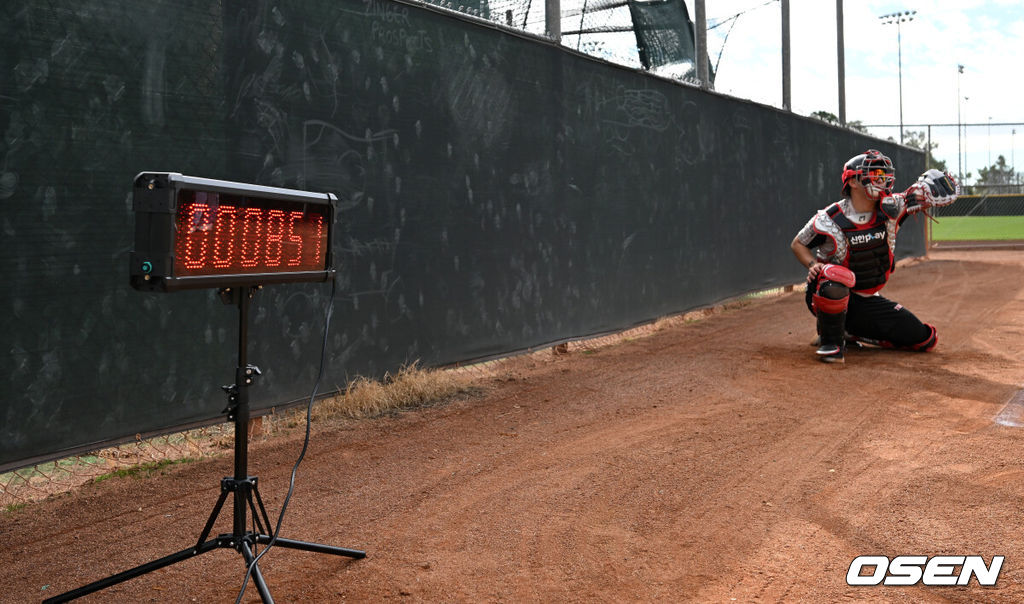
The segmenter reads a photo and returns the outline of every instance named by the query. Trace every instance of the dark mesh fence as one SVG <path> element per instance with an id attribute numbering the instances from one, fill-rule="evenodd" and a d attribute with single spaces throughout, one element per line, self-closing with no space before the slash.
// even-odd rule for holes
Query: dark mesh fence
<path id="1" fill-rule="evenodd" d="M 224 372 L 231 368 L 228 330 L 205 317 L 222 312 L 215 302 L 197 294 L 177 301 L 189 324 L 205 325 L 204 331 L 192 334 L 169 322 L 173 318 L 157 298 L 137 296 L 123 286 L 133 227 L 127 183 L 142 169 L 170 165 L 183 172 L 222 173 L 225 160 L 225 80 L 222 68 L 223 19 L 221 4 L 197 0 L 140 4 L 128 1 L 78 2 L 16 0 L 5 4 L 5 18 L 0 21 L 0 129 L 3 133 L 0 196 L 5 243 L 0 262 L 4 287 L 0 296 L 0 329 L 5 333 L 0 382 L 0 467 L 38 456 L 48 457 L 60 449 L 82 447 L 153 428 L 152 420 L 171 407 L 179 419 L 202 417 L 219 384 L 190 376 L 209 376 L 210 354 L 191 355 L 192 348 L 220 348 Z"/>
<path id="2" fill-rule="evenodd" d="M 935 217 L 957 216 L 1024 216 L 1024 194 L 983 194 L 979 195 L 962 195 L 957 202 L 948 206 L 934 209 Z M 1021 234 L 1024 239 L 1024 233 Z"/>
<path id="3" fill-rule="evenodd" d="M 823 123 L 588 59 L 563 48 L 466 20 L 450 12 L 377 0 L 175 1 L 144 4 L 112 0 L 74 2 L 9 2 L 0 50 L 0 130 L 4 131 L 0 185 L 5 243 L 0 265 L 5 348 L 0 349 L 0 470 L 140 437 L 222 420 L 226 398 L 220 387 L 234 377 L 237 314 L 210 290 L 145 295 L 128 288 L 128 257 L 134 232 L 129 193 L 133 176 L 147 169 L 336 193 L 339 198 L 334 254 L 338 264 L 338 289 L 322 393 L 338 389 L 356 375 L 377 377 L 413 361 L 432 366 L 490 357 L 629 327 L 753 291 L 799 282 L 804 272 L 792 258 L 788 243 L 813 212 L 838 197 L 838 166 L 867 147 L 881 148 L 898 163 L 901 188 L 924 169 L 922 154 Z M 329 285 L 268 286 L 253 300 L 249 358 L 265 372 L 251 393 L 253 409 L 264 410 L 306 398 L 316 377 Z M 924 253 L 923 221 L 910 221 L 900 238 L 900 256 Z"/>
<path id="4" fill-rule="evenodd" d="M 988 245 L 1010 245 L 1019 246 L 1024 239 L 1024 194 L 968 194 L 960 197 L 954 204 L 931 210 L 936 222 L 931 225 L 931 241 L 934 246 L 964 245 L 964 242 L 972 242 Z"/>

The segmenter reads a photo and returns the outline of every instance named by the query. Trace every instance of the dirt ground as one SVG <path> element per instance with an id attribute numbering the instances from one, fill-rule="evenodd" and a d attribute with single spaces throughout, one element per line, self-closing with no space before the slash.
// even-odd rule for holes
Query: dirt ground
<path id="1" fill-rule="evenodd" d="M 522 357 L 481 383 L 482 393 L 443 405 L 316 429 L 281 535 L 366 550 L 362 560 L 274 548 L 260 564 L 271 592 L 278 602 L 408 601 L 607 602 L 636 601 L 1024 601 L 1024 427 L 1024 406 L 1018 395 L 1024 381 L 1024 251 L 947 251 L 899 267 L 885 293 L 939 328 L 939 348 L 930 355 L 870 349 L 849 352 L 846 366 L 820 364 L 809 345 L 814 329 L 800 292 L 764 299 L 594 352 Z M 109 480 L 0 516 L 0 601 L 36 601 L 190 546 L 197 538 L 233 462 L 227 457 L 177 466 L 158 477 Z M 235 600 L 245 571 L 241 555 L 221 548 L 82 599 L 99 602 L 229 602 Z M 845 573 L 858 555 L 1005 555 L 998 585 L 949 587 L 849 587 Z M 300 433 L 250 447 L 250 468 L 275 519 L 302 442 Z M 214 531 L 231 532 L 228 509 Z M 260 600 L 250 583 L 244 601 Z"/>

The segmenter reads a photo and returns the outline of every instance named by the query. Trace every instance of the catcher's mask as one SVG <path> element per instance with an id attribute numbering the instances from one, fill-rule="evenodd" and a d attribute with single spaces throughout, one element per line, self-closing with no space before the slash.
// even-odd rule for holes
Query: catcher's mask
<path id="1" fill-rule="evenodd" d="M 884 195 L 891 194 L 895 179 L 895 171 L 891 160 L 879 151 L 871 149 L 848 160 L 844 166 L 842 175 L 843 189 L 843 195 L 849 196 L 849 182 L 854 178 L 859 178 L 869 196 L 873 199 L 877 199 Z"/>

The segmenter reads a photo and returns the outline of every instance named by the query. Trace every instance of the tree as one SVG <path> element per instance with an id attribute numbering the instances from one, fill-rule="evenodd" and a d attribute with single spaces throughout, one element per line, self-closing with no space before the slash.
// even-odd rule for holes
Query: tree
<path id="1" fill-rule="evenodd" d="M 979 169 L 979 173 L 976 185 L 976 189 L 980 194 L 1000 192 L 999 185 L 1009 185 L 1015 183 L 1016 175 L 1014 168 L 1007 165 L 1004 155 L 999 155 L 996 163 L 989 167 Z"/>
<path id="2" fill-rule="evenodd" d="M 816 118 L 834 125 L 841 126 L 839 118 L 834 114 L 827 111 L 819 110 L 810 114 L 810 117 Z M 866 128 L 860 120 L 853 121 L 847 122 L 846 127 L 859 132 L 867 134 L 868 132 Z"/>
<path id="3" fill-rule="evenodd" d="M 906 145 L 926 152 L 927 156 L 926 168 L 934 168 L 946 173 L 947 169 L 945 160 L 938 160 L 934 158 L 933 151 L 938 147 L 938 143 L 929 143 L 926 137 L 926 133 L 922 131 L 912 131 L 908 130 L 904 132 L 904 144 Z"/>
<path id="4" fill-rule="evenodd" d="M 847 123 L 847 127 L 860 133 L 869 134 L 868 130 L 863 124 L 862 120 L 855 120 Z"/>
<path id="5" fill-rule="evenodd" d="M 810 114 L 810 117 L 813 117 L 834 125 L 840 125 L 838 117 L 834 114 L 830 112 L 820 110 L 814 112 Z"/>

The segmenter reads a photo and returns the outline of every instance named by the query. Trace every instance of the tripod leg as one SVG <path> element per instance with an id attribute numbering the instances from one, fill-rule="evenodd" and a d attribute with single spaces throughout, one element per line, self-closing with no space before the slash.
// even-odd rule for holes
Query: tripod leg
<path id="1" fill-rule="evenodd" d="M 256 586 L 262 600 L 266 604 L 273 604 L 273 599 L 257 564 L 253 564 L 255 557 L 250 547 L 248 540 L 246 539 L 240 543 L 240 550 L 246 563 L 247 569 L 251 564 L 252 568 L 251 575 L 253 582 Z"/>
<path id="2" fill-rule="evenodd" d="M 229 492 L 224 488 L 222 482 L 222 487 L 221 494 L 214 508 L 211 513 L 205 526 L 197 542 L 196 548 L 201 547 L 211 531 L 216 519 L 220 512 L 225 502 Z"/>
<path id="3" fill-rule="evenodd" d="M 125 581 L 176 563 L 219 547 L 228 547 L 218 538 L 147 563 L 138 566 L 132 569 L 116 574 L 54 597 L 44 600 L 44 604 L 67 602 Z"/>
<path id="4" fill-rule="evenodd" d="M 279 538 L 274 542 L 276 546 L 300 550 L 344 556 L 358 559 L 365 558 L 367 554 L 363 551 L 333 546 L 322 544 L 283 538 Z M 266 535 L 256 535 L 256 542 L 266 544 L 271 541 L 271 537 Z"/>
<path id="5" fill-rule="evenodd" d="M 262 534 L 269 534 L 272 530 L 272 526 L 268 515 L 258 489 L 257 484 L 254 479 L 253 485 L 249 495 L 249 504 L 252 509 L 252 513 L 257 525 L 257 533 Z M 260 516 L 257 515 L 257 510 L 253 503 L 253 496 L 254 494 L 256 503 L 258 503 L 259 511 L 266 526 L 265 531 L 260 525 Z"/>
<path id="6" fill-rule="evenodd" d="M 249 494 L 249 504 L 253 506 L 253 494 L 267 526 L 266 535 L 260 530 L 255 536 L 255 543 L 262 544 L 268 544 L 272 541 L 277 545 L 287 548 L 345 556 L 358 559 L 367 556 L 363 551 L 283 538 L 278 538 L 274 541 L 270 534 L 271 530 L 271 524 L 258 489 L 254 481 L 253 487 Z M 257 526 L 260 524 L 255 507 L 253 509 L 253 516 L 256 521 Z"/>

